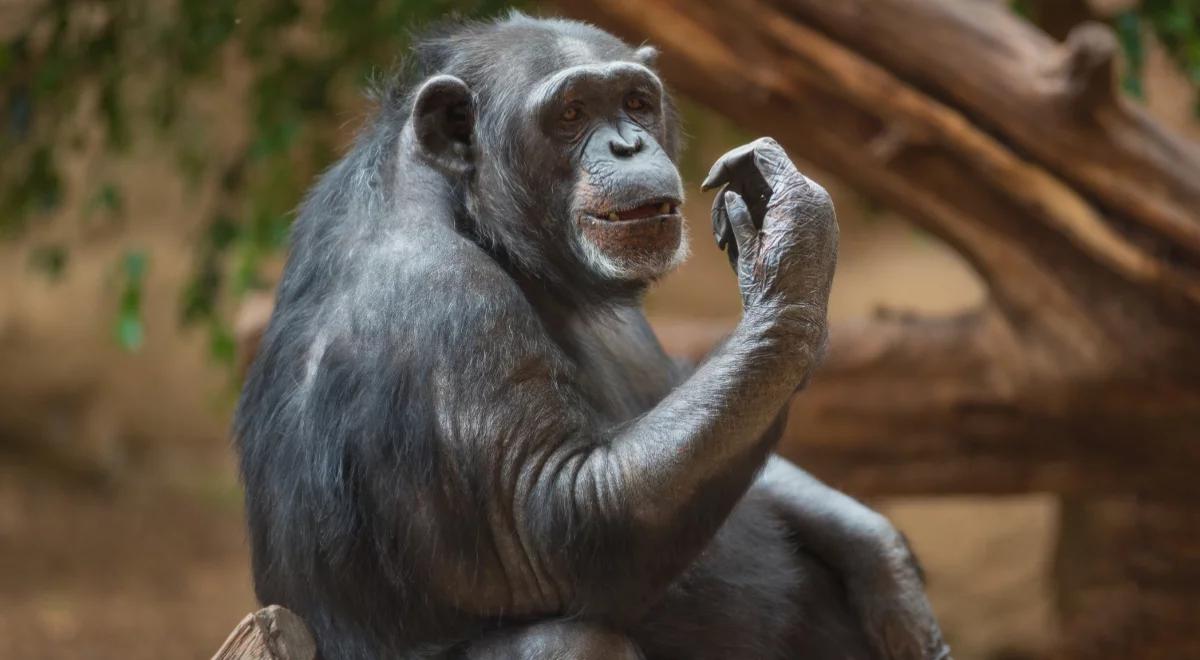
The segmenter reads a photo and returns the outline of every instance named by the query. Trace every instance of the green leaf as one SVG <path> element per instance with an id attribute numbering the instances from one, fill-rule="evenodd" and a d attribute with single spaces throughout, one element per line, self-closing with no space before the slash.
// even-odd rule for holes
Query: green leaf
<path id="1" fill-rule="evenodd" d="M 236 354 L 236 342 L 231 330 L 224 324 L 215 319 L 210 326 L 210 353 L 214 359 L 223 364 L 233 364 Z"/>
<path id="2" fill-rule="evenodd" d="M 1144 52 L 1142 40 L 1141 23 L 1138 12 L 1134 10 L 1130 10 L 1117 16 L 1115 20 L 1115 26 L 1118 38 L 1124 52 L 1127 65 L 1122 75 L 1121 86 L 1126 92 L 1139 99 L 1144 97 L 1142 82 L 1144 63 Z"/>
<path id="3" fill-rule="evenodd" d="M 126 253 L 122 261 L 123 287 L 120 298 L 114 334 L 118 343 L 125 351 L 136 352 L 143 343 L 145 335 L 142 317 L 142 301 L 143 283 L 148 270 L 148 256 L 140 250 Z"/>
<path id="4" fill-rule="evenodd" d="M 121 348 L 129 352 L 135 352 L 140 349 L 144 341 L 144 330 L 142 322 L 138 315 L 123 312 L 119 315 L 116 327 L 116 339 Z"/>
<path id="5" fill-rule="evenodd" d="M 1032 9 L 1029 0 L 1010 0 L 1009 5 L 1012 11 L 1027 20 L 1031 20 L 1032 14 Z"/>
<path id="6" fill-rule="evenodd" d="M 136 251 L 125 254 L 123 263 L 126 276 L 129 282 L 140 285 L 145 276 L 148 265 L 148 257 L 143 251 Z"/>

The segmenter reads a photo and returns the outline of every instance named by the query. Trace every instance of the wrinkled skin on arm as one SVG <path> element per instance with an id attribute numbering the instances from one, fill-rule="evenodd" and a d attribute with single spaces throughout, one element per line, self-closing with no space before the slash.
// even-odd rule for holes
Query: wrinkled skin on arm
<path id="1" fill-rule="evenodd" d="M 719 247 L 726 250 L 738 278 L 746 310 L 773 303 L 778 314 L 791 316 L 810 328 L 809 336 L 821 338 L 809 344 L 823 350 L 826 333 L 826 309 L 837 248 L 837 227 L 826 191 L 819 185 L 798 172 L 778 143 L 768 137 L 729 151 L 714 164 L 702 187 L 724 186 L 713 206 L 713 231 Z M 949 652 L 924 594 L 920 571 L 905 539 L 884 518 L 849 497 L 831 489 L 782 458 L 772 456 L 755 484 L 781 502 L 787 519 L 816 554 L 833 564 L 846 579 L 846 588 L 878 655 L 888 658 L 949 658 Z M 799 295 L 778 294 L 767 278 L 755 278 L 758 271 L 795 269 Z"/>

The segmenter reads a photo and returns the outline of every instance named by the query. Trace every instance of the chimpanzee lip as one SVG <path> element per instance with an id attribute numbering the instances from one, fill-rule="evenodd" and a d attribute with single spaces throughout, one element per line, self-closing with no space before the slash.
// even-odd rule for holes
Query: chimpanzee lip
<path id="1" fill-rule="evenodd" d="M 627 207 L 611 209 L 600 211 L 590 211 L 585 214 L 591 219 L 606 222 L 634 222 L 646 220 L 650 220 L 679 215 L 679 200 L 667 197 L 644 201 Z M 668 211 L 664 214 L 660 209 L 664 205 L 668 205 Z M 610 217 L 615 214 L 616 218 Z"/>

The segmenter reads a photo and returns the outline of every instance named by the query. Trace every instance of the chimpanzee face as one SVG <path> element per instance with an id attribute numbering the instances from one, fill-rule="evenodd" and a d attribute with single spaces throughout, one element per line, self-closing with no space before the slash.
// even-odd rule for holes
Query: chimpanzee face
<path id="1" fill-rule="evenodd" d="M 597 30 L 583 38 L 566 37 L 543 28 L 531 33 L 509 34 L 502 44 L 489 44 L 467 59 L 479 64 L 454 70 L 466 76 L 439 75 L 429 79 L 417 93 L 412 114 L 415 138 L 429 162 L 455 179 L 466 197 L 465 205 L 486 245 L 502 249 L 509 259 L 530 272 L 573 271 L 591 282 L 641 285 L 659 277 L 687 258 L 687 236 L 679 208 L 683 200 L 682 183 L 673 159 L 677 134 L 673 109 L 657 75 L 647 66 L 656 54 L 649 46 L 635 50 Z M 569 272 L 564 279 L 579 280 Z"/>
<path id="2" fill-rule="evenodd" d="M 584 265 L 603 277 L 623 280 L 648 281 L 663 275 L 686 257 L 686 238 L 679 208 L 683 199 L 681 180 L 674 162 L 663 147 L 668 137 L 663 86 L 656 75 L 641 63 L 626 61 L 581 64 L 562 69 L 538 84 L 529 95 L 528 109 L 539 134 L 537 141 L 558 155 L 557 167 L 572 183 L 564 216 L 554 220 L 569 224 L 569 234 Z"/>

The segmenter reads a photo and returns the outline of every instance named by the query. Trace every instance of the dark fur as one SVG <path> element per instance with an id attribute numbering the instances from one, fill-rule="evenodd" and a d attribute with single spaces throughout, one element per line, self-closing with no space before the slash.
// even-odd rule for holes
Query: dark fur
<path id="1" fill-rule="evenodd" d="M 442 32 L 417 46 L 405 76 L 381 96 L 381 109 L 347 156 L 324 175 L 303 204 L 272 319 L 244 389 L 236 417 L 257 594 L 264 603 L 285 604 L 313 628 L 323 658 L 393 658 L 465 653 L 472 640 L 489 639 L 536 621 L 563 617 L 625 631 L 649 658 L 795 658 L 802 648 L 831 657 L 865 657 L 860 632 L 833 575 L 805 553 L 765 495 L 743 493 L 779 431 L 770 431 L 700 494 L 689 518 L 678 521 L 674 545 L 651 540 L 626 517 L 622 493 L 602 491 L 607 482 L 591 482 L 586 493 L 563 490 L 587 476 L 553 473 L 583 469 L 575 457 L 587 455 L 660 402 L 684 377 L 663 353 L 636 305 L 644 283 L 612 281 L 582 267 L 563 233 L 570 179 L 523 151 L 521 105 L 513 96 L 561 66 L 554 43 L 559 34 L 576 35 L 613 59 L 629 59 L 629 46 L 587 25 L 513 17 L 498 23 L 472 24 Z M 472 186 L 447 176 L 400 149 L 416 86 L 436 73 L 450 73 L 469 84 L 480 110 Z M 514 573 L 504 544 L 516 544 L 530 554 L 530 575 Z M 669 105 L 663 147 L 673 158 L 678 149 L 677 122 Z"/>

